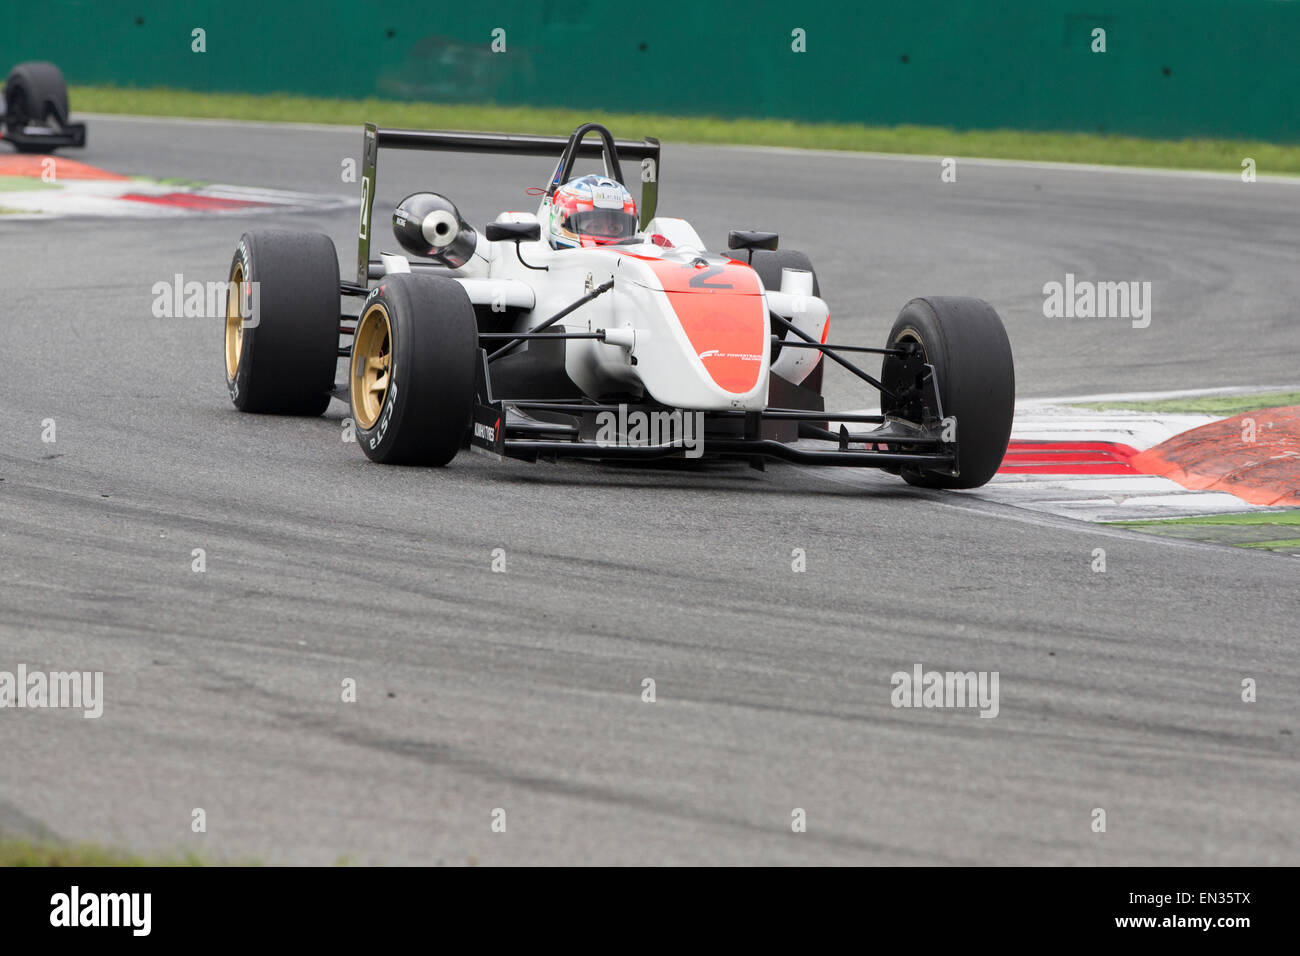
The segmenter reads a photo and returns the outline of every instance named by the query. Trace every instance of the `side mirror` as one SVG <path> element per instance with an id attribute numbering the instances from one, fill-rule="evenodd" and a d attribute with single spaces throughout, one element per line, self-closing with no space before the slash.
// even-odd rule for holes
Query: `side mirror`
<path id="1" fill-rule="evenodd" d="M 733 230 L 728 233 L 728 249 L 765 250 L 776 250 L 778 246 L 778 234 L 768 232 Z"/>
<path id="2" fill-rule="evenodd" d="M 501 241 L 511 241 L 515 242 L 540 240 L 541 234 L 540 224 L 535 222 L 496 222 L 488 224 L 485 228 L 484 234 L 487 240 L 492 242 Z"/>

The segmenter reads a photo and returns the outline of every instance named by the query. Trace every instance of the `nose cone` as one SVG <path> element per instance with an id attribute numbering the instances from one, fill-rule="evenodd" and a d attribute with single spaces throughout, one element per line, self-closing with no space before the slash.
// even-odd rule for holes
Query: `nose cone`
<path id="1" fill-rule="evenodd" d="M 746 265 L 732 261 L 710 262 L 701 258 L 684 263 L 658 259 L 650 267 L 662 285 L 669 304 L 696 355 L 718 387 L 732 394 L 745 394 L 754 389 L 761 377 L 767 354 L 768 325 L 764 300 L 757 274 Z"/>
<path id="2" fill-rule="evenodd" d="M 670 257 L 632 256 L 621 272 L 636 284 L 634 308 L 642 310 L 649 334 L 636 340 L 637 373 L 654 399 L 679 408 L 704 410 L 735 409 L 755 410 L 766 407 L 770 327 L 761 282 L 749 266 L 716 256 L 706 258 L 695 253 Z"/>

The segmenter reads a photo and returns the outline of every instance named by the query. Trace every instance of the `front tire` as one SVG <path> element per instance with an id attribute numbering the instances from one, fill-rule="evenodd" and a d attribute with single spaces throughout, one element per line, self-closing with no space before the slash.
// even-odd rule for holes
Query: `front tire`
<path id="1" fill-rule="evenodd" d="M 922 348 L 922 361 L 934 367 L 943 418 L 955 418 L 959 474 L 955 475 L 904 467 L 900 473 L 909 484 L 930 488 L 967 489 L 982 486 L 993 477 L 1002 462 L 1009 441 L 1014 409 L 1015 390 L 1013 357 L 1005 328 L 995 309 L 981 299 L 961 297 L 931 297 L 913 299 L 903 308 L 888 337 L 889 347 L 914 343 Z M 920 423 L 918 418 L 937 414 L 939 410 L 919 407 L 918 364 L 887 354 L 882 365 L 882 383 L 894 393 L 907 392 L 906 400 L 891 399 L 882 394 L 882 413 Z"/>
<path id="2" fill-rule="evenodd" d="M 357 440 L 368 458 L 379 463 L 443 466 L 452 460 L 462 445 L 473 414 L 478 333 L 474 309 L 461 283 L 444 276 L 388 275 L 366 301 L 357 322 L 349 373 L 350 404 Z"/>
<path id="3" fill-rule="evenodd" d="M 314 416 L 324 412 L 330 400 L 338 358 L 340 313 L 338 260 L 332 240 L 326 235 L 264 230 L 246 232 L 241 238 L 231 264 L 225 328 L 225 361 L 227 385 L 233 404 L 242 412 Z"/>

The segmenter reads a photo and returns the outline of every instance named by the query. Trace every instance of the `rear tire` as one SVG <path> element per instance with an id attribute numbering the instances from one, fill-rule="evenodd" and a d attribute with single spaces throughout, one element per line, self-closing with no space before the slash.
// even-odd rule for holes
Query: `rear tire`
<path id="1" fill-rule="evenodd" d="M 30 124 L 46 124 L 52 113 L 61 124 L 67 121 L 69 113 L 66 85 L 61 72 L 54 63 L 43 61 L 32 61 L 16 65 L 8 74 L 4 94 L 6 109 L 4 124 L 7 129 L 19 130 Z M 15 148 L 20 152 L 52 152 L 56 148 L 39 144 L 15 144 Z"/>
<path id="2" fill-rule="evenodd" d="M 816 272 L 808 256 L 800 251 L 791 249 L 779 249 L 775 250 L 752 250 L 750 264 L 759 276 L 766 290 L 780 290 L 782 269 L 788 268 L 812 272 L 813 296 L 820 297 L 820 287 Z M 824 355 L 800 385 L 816 393 L 821 394 L 825 360 Z M 775 345 L 770 359 L 774 362 L 779 353 L 780 345 Z"/>
<path id="3" fill-rule="evenodd" d="M 959 476 L 905 467 L 900 473 L 909 484 L 932 488 L 967 489 L 982 486 L 992 478 L 1002 462 L 1010 437 L 1015 399 L 1014 368 L 1010 344 L 1001 318 L 989 304 L 977 298 L 955 297 L 915 298 L 903 308 L 889 335 L 888 346 L 915 341 L 922 346 L 925 361 L 934 366 L 943 417 L 955 418 Z M 882 367 L 882 383 L 893 392 L 917 385 L 916 376 L 898 357 L 886 355 Z M 918 417 L 914 406 L 904 406 L 882 394 L 882 413 L 913 420 Z M 935 415 L 938 410 L 926 408 L 923 412 Z"/>
<path id="4" fill-rule="evenodd" d="M 461 283 L 445 276 L 388 275 L 365 302 L 357 325 L 348 377 L 351 409 L 357 440 L 367 457 L 379 463 L 442 466 L 451 461 L 462 446 L 471 422 L 475 392 L 475 364 L 478 347 L 478 332 L 474 309 Z"/>
<path id="5" fill-rule="evenodd" d="M 316 416 L 324 412 L 330 402 L 338 356 L 340 315 L 338 259 L 331 239 L 326 235 L 264 230 L 245 232 L 232 260 L 225 328 L 226 381 L 233 404 L 242 412 Z M 244 284 L 252 282 L 256 291 L 250 302 Z M 240 314 L 241 301 L 252 305 Z"/>

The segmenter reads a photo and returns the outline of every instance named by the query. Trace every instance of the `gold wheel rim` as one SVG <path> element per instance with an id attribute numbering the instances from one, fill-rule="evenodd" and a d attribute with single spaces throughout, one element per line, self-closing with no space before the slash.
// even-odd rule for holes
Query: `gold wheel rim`
<path id="1" fill-rule="evenodd" d="M 230 281 L 226 306 L 225 347 L 227 378 L 233 381 L 237 373 L 242 352 L 243 329 L 243 317 L 240 311 L 240 306 L 244 299 L 242 285 L 244 278 L 243 264 L 238 264 L 233 268 Z"/>
<path id="2" fill-rule="evenodd" d="M 924 343 L 921 338 L 919 333 L 912 327 L 908 327 L 901 332 L 895 340 L 895 344 L 910 341 L 920 347 L 921 353 L 924 360 L 928 365 L 928 357 Z"/>
<path id="3" fill-rule="evenodd" d="M 374 428 L 384 406 L 390 380 L 392 347 L 390 319 L 385 304 L 375 303 L 364 312 L 357 324 L 352 352 L 350 380 L 351 407 L 356 425 L 362 429 Z"/>

